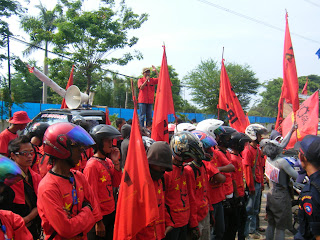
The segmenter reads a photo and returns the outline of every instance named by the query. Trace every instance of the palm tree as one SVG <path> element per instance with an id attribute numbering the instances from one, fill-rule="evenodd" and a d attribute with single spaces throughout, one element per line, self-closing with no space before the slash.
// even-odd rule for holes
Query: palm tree
<path id="1" fill-rule="evenodd" d="M 21 20 L 21 26 L 29 35 L 31 40 L 31 44 L 23 51 L 24 55 L 30 55 L 31 53 L 44 45 L 45 52 L 44 61 L 44 74 L 47 75 L 48 73 L 48 66 L 47 62 L 48 54 L 48 45 L 53 42 L 54 33 L 56 26 L 56 22 L 58 18 L 58 13 L 61 13 L 61 9 L 56 6 L 53 10 L 49 11 L 40 1 L 40 4 L 35 7 L 41 11 L 38 17 L 32 16 L 23 16 Z M 43 83 L 43 97 L 42 99 L 43 103 L 47 103 L 47 86 Z"/>

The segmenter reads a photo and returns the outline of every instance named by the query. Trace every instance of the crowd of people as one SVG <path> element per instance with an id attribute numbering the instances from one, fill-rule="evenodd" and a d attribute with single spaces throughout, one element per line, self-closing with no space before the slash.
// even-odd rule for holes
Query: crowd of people
<path id="1" fill-rule="evenodd" d="M 252 124 L 247 127 L 245 133 L 240 133 L 216 119 L 208 119 L 197 123 L 169 124 L 170 143 L 150 139 L 151 128 L 141 128 L 142 139 L 144 144 L 158 204 L 159 218 L 136 235 L 134 239 L 166 239 L 170 240 L 201 239 L 260 239 L 262 231 L 266 231 L 266 239 L 285 239 L 285 229 L 292 230 L 292 216 L 290 190 L 290 179 L 296 179 L 299 175 L 285 157 L 286 146 L 297 126 L 294 126 L 283 140 L 278 132 L 275 136 L 274 130 L 269 139 L 267 129 L 259 124 Z M 127 157 L 131 127 L 124 119 L 117 119 L 115 127 L 103 124 L 97 125 L 90 129 L 86 128 L 83 121 L 76 124 L 67 122 L 50 125 L 46 123 L 35 123 L 26 135 L 17 136 L 17 131 L 23 129 L 30 120 L 25 111 L 15 112 L 9 121 L 11 125 L 0 134 L 0 151 L 2 155 L 0 159 L 0 239 L 113 239 L 118 191 Z M 320 233 L 320 176 L 320 137 L 308 135 L 294 147 L 302 165 L 310 179 L 301 193 L 299 217 L 300 224 L 296 239 L 320 239 Z M 266 218 L 269 224 L 266 230 L 259 226 L 259 214 L 261 206 L 261 196 L 266 181 L 265 174 L 272 188 L 267 197 Z M 138 215 L 134 221 L 139 221 Z"/>

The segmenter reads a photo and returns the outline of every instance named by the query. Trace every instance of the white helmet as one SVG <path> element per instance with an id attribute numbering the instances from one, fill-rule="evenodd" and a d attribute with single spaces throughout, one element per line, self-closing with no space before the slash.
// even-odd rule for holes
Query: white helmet
<path id="1" fill-rule="evenodd" d="M 220 120 L 214 119 L 207 119 L 198 123 L 196 130 L 202 131 L 208 134 L 214 138 L 215 139 L 216 137 L 214 133 L 214 129 L 215 130 L 223 125 L 224 122 Z"/>
<path id="2" fill-rule="evenodd" d="M 251 124 L 246 128 L 245 133 L 246 134 L 253 140 L 251 141 L 255 141 L 257 138 L 257 134 L 263 134 L 267 132 L 267 130 L 263 125 L 259 124 Z"/>
<path id="3" fill-rule="evenodd" d="M 176 133 L 184 131 L 188 131 L 190 132 L 196 129 L 196 128 L 193 124 L 189 123 L 181 123 L 177 125 L 174 131 L 174 133 Z"/>

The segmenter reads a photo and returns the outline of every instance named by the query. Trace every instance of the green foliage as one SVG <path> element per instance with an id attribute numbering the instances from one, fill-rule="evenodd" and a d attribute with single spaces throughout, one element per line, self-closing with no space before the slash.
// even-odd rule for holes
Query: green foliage
<path id="1" fill-rule="evenodd" d="M 185 76 L 184 80 L 188 86 L 192 89 L 191 95 L 194 102 L 200 105 L 204 113 L 213 114 L 217 115 L 217 106 L 219 99 L 220 77 L 220 71 L 221 67 L 217 62 L 211 59 L 205 60 L 207 61 L 202 61 L 195 69 L 191 71 Z M 258 80 L 255 76 L 255 74 L 248 65 L 241 65 L 233 63 L 225 64 L 226 68 L 232 87 L 238 98 L 244 110 L 249 104 L 251 94 L 256 94 L 259 86 Z M 220 115 L 224 113 L 220 113 Z"/>
<path id="2" fill-rule="evenodd" d="M 82 1 L 71 1 L 63 0 L 60 6 L 65 12 L 57 24 L 57 32 L 54 36 L 54 42 L 56 45 L 55 51 L 64 53 L 69 55 L 74 63 L 76 63 L 78 71 L 82 72 L 86 79 L 86 93 L 90 91 L 92 86 L 95 86 L 99 80 L 94 74 L 102 71 L 102 66 L 112 64 L 125 65 L 134 58 L 141 59 L 141 52 L 125 53 L 119 57 L 110 57 L 109 55 L 116 50 L 123 49 L 127 47 L 131 47 L 137 43 L 138 38 L 134 37 L 129 37 L 129 30 L 138 29 L 147 19 L 147 14 L 143 14 L 139 15 L 134 13 L 131 8 L 126 7 L 125 1 L 121 1 L 116 11 L 114 1 L 104 1 L 100 2 L 100 8 L 96 11 L 84 11 L 82 8 Z"/>
<path id="3" fill-rule="evenodd" d="M 262 96 L 262 100 L 251 108 L 248 115 L 253 116 L 258 116 L 277 117 L 278 109 L 278 102 L 280 97 L 282 84 L 283 84 L 283 78 L 278 78 L 269 81 L 263 84 L 263 86 L 265 89 L 260 95 Z M 306 78 L 308 77 L 309 81 L 308 82 L 308 94 L 310 95 L 316 91 L 319 87 L 320 81 L 320 76 L 314 75 L 308 75 L 310 76 L 304 76 L 298 77 L 299 85 L 300 94 L 306 82 Z"/>
<path id="4" fill-rule="evenodd" d="M 116 121 L 118 118 L 118 114 L 114 113 L 115 114 L 109 115 L 109 119 L 111 123 L 111 125 L 115 127 L 116 129 Z"/>
<path id="5" fill-rule="evenodd" d="M 0 49 L 7 46 L 7 39 L 4 35 L 12 35 L 9 29 L 9 26 L 6 20 L 7 19 L 14 15 L 20 15 L 23 11 L 23 10 L 19 2 L 20 1 L 8 0 L 0 0 L 0 35 L 1 33 L 0 42 Z M 5 54 L 0 53 L 0 62 L 7 58 Z"/>
<path id="6" fill-rule="evenodd" d="M 22 59 L 19 58 L 15 58 L 13 62 L 13 66 L 15 70 L 15 74 L 12 74 L 11 84 L 12 98 L 14 102 L 19 103 L 30 102 L 34 102 L 38 103 L 41 101 L 42 91 L 42 83 L 35 75 L 30 73 L 27 68 L 25 63 L 20 60 Z M 32 62 L 29 62 L 30 65 L 35 66 L 35 62 L 30 61 Z"/>

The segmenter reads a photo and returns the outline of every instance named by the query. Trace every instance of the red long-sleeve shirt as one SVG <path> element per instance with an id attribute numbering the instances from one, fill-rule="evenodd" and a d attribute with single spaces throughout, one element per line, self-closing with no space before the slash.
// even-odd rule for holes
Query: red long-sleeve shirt
<path id="1" fill-rule="evenodd" d="M 95 196 L 100 207 L 102 215 L 107 215 L 112 213 L 115 209 L 115 203 L 113 195 L 113 187 L 118 187 L 121 181 L 122 173 L 121 169 L 120 171 L 115 170 L 113 163 L 110 159 L 107 158 L 104 160 L 95 157 L 91 157 L 88 162 L 83 172 L 92 189 Z"/>
<path id="2" fill-rule="evenodd" d="M 164 173 L 165 187 L 165 202 L 167 206 L 166 222 L 166 226 L 172 226 L 172 221 L 174 224 L 174 228 L 178 228 L 187 225 L 189 221 L 190 215 L 190 208 L 188 192 L 186 174 L 183 167 L 178 167 L 173 164 L 173 171 Z"/>
<path id="3" fill-rule="evenodd" d="M 101 221 L 102 217 L 99 206 L 96 200 L 89 184 L 82 173 L 78 171 L 71 170 L 74 176 L 75 181 L 75 185 L 71 184 L 70 179 L 68 178 L 56 175 L 50 171 L 42 180 L 39 185 L 38 192 L 38 201 L 37 203 L 39 215 L 42 220 L 42 226 L 47 240 L 56 230 L 57 234 L 54 238 L 56 240 L 69 239 L 77 236 L 78 238 L 83 240 L 87 239 L 87 234 L 97 221 Z M 78 203 L 73 205 L 73 199 L 72 194 L 73 186 L 76 188 Z M 89 202 L 94 210 L 91 211 L 89 207 L 81 207 L 84 201 Z"/>
<path id="4" fill-rule="evenodd" d="M 140 89 L 141 85 L 146 81 L 146 78 L 145 77 L 138 79 L 138 86 L 139 90 L 138 101 L 140 103 L 152 104 L 154 103 L 155 85 L 158 84 L 158 78 L 150 78 L 149 82 L 147 82 L 143 89 Z"/>
<path id="5" fill-rule="evenodd" d="M 209 193 L 210 204 L 215 204 L 220 202 L 224 200 L 226 195 L 223 183 L 213 183 L 209 182 L 208 195 Z M 220 167 L 225 166 L 230 164 L 230 162 L 227 158 L 224 153 L 219 150 L 215 149 L 213 149 L 213 157 L 210 162 L 211 165 L 217 168 Z M 231 177 L 229 173 L 229 177 L 232 182 Z M 207 176 L 210 178 L 211 178 L 211 176 Z M 227 175 L 226 177 L 226 182 L 227 180 Z"/>
<path id="6" fill-rule="evenodd" d="M 10 239 L 33 240 L 33 238 L 31 234 L 27 228 L 26 229 L 25 223 L 22 217 L 10 211 L 2 210 L 0 210 L 0 218 L 1 222 L 6 228 L 6 234 L 9 240 Z M 0 240 L 5 240 L 4 232 L 0 230 Z"/>
<path id="7" fill-rule="evenodd" d="M 196 177 L 193 168 L 189 165 L 185 166 L 184 170 L 186 173 L 187 180 L 188 192 L 193 192 L 194 199 L 190 200 L 191 211 L 191 215 L 197 214 L 197 219 L 190 219 L 190 224 L 189 222 L 190 227 L 193 227 L 198 226 L 198 222 L 202 221 L 207 215 L 208 213 L 209 207 L 209 203 L 207 194 L 208 184 L 207 177 L 207 173 L 204 164 L 200 165 L 202 166 L 197 165 L 193 162 L 190 164 L 193 164 L 196 171 Z M 195 212 L 194 207 L 196 207 L 196 211 Z"/>
<path id="8" fill-rule="evenodd" d="M 10 141 L 17 138 L 18 136 L 18 134 L 15 134 L 9 131 L 8 128 L 4 130 L 0 133 L 0 153 L 8 157 L 10 157 L 8 151 L 8 145 Z"/>
<path id="9" fill-rule="evenodd" d="M 165 202 L 165 194 L 162 180 L 160 179 L 158 180 L 153 180 L 154 186 L 154 188 L 156 192 L 157 200 L 159 212 L 159 219 L 157 220 L 153 223 L 149 225 L 145 228 L 140 231 L 136 236 L 136 240 L 160 240 L 164 238 L 165 236 L 165 217 L 166 213 Z"/>
<path id="10" fill-rule="evenodd" d="M 245 193 L 244 190 L 244 184 L 243 173 L 242 162 L 242 158 L 240 154 L 238 155 L 232 153 L 230 154 L 231 158 L 231 162 L 234 166 L 235 167 L 235 171 L 233 174 L 235 182 L 236 182 L 238 194 L 239 194 L 239 197 L 243 197 Z"/>
<path id="11" fill-rule="evenodd" d="M 247 145 L 242 153 L 243 161 L 242 160 L 244 174 L 247 186 L 248 186 L 250 192 L 255 190 L 254 183 L 254 181 L 255 181 L 259 183 L 263 183 L 263 174 L 261 156 L 261 152 L 259 148 L 248 145 L 248 147 Z M 253 176 L 253 169 L 255 165 L 255 171 Z"/>

